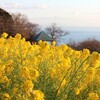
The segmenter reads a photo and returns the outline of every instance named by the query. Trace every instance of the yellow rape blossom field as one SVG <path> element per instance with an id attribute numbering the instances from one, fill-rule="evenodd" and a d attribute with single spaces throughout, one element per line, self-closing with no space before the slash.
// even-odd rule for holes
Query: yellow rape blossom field
<path id="1" fill-rule="evenodd" d="M 22 38 L 20 34 L 16 34 L 16 36 L 7 38 L 8 33 L 3 33 L 0 39 L 0 100 L 100 100 L 100 54 L 97 52 L 93 52 L 91 55 L 89 50 L 87 49 L 81 50 L 83 51 L 78 51 L 74 50 L 66 45 L 65 44 L 58 46 L 55 45 L 55 42 L 52 42 L 52 44 L 48 44 L 48 43 L 44 41 L 44 42 L 40 41 L 37 43 L 32 44 L 24 39 L 25 38 Z"/>

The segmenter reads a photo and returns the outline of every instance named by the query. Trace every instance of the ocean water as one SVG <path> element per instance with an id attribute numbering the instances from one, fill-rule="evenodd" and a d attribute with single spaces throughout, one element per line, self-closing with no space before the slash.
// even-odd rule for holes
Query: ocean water
<path id="1" fill-rule="evenodd" d="M 60 38 L 60 43 L 59 41 L 60 44 L 67 43 L 71 41 L 73 41 L 77 43 L 88 39 L 95 39 L 100 41 L 100 28 L 67 28 L 65 29 L 69 34 Z"/>

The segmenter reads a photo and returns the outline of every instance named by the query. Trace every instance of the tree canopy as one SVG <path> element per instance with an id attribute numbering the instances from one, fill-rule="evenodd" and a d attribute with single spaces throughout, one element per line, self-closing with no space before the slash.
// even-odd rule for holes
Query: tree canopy
<path id="1" fill-rule="evenodd" d="M 6 33 L 12 34 L 13 32 L 13 20 L 11 15 L 6 11 L 0 8 L 0 34 L 4 33 L 2 32 L 8 32 Z"/>

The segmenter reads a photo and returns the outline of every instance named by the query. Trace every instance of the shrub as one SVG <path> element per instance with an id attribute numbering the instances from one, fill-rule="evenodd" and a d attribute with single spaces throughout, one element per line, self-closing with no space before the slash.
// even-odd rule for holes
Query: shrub
<path id="1" fill-rule="evenodd" d="M 86 48 L 90 50 L 91 52 L 95 51 L 100 52 L 100 41 L 99 41 L 95 39 L 89 39 L 87 40 L 86 40 L 76 44 L 75 42 L 74 42 L 67 44 L 71 47 L 76 50 L 81 50 Z"/>

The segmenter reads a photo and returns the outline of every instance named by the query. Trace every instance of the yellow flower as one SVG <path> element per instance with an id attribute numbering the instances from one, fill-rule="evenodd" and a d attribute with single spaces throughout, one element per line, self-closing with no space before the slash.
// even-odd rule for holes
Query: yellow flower
<path id="1" fill-rule="evenodd" d="M 11 100 L 11 98 L 9 94 L 8 93 L 4 93 L 6 94 L 3 94 L 3 100 Z"/>
<path id="2" fill-rule="evenodd" d="M 52 45 L 55 46 L 56 44 L 55 40 L 54 42 L 53 40 Z"/>
<path id="3" fill-rule="evenodd" d="M 19 73 L 20 77 L 27 79 L 28 79 L 32 78 L 30 76 L 30 72 L 28 68 L 27 67 L 24 67 L 20 68 L 20 69 Z"/>
<path id="4" fill-rule="evenodd" d="M 33 100 L 44 100 L 44 94 L 39 90 L 33 90 L 35 91 L 31 92 L 31 94 L 33 98 Z"/>
<path id="5" fill-rule="evenodd" d="M 13 65 L 14 61 L 13 63 L 13 60 L 9 60 L 7 63 L 7 65 Z"/>
<path id="6" fill-rule="evenodd" d="M 90 51 L 87 49 L 83 49 L 82 56 L 81 57 L 83 60 L 87 58 L 90 54 Z"/>
<path id="7" fill-rule="evenodd" d="M 75 94 L 78 95 L 80 94 L 80 89 L 78 88 L 75 89 Z"/>
<path id="8" fill-rule="evenodd" d="M 56 70 L 53 68 L 51 68 L 50 67 L 49 72 L 51 78 L 55 77 L 56 73 Z"/>
<path id="9" fill-rule="evenodd" d="M 15 36 L 16 39 L 21 39 L 21 34 L 17 33 Z"/>
<path id="10" fill-rule="evenodd" d="M 7 38 L 8 34 L 5 33 L 1 35 L 0 42 L 0 100 L 8 100 L 12 99 L 19 100 L 44 100 L 44 98 L 48 99 L 52 100 L 52 98 L 54 98 L 56 90 L 59 89 L 57 95 L 58 98 L 55 99 L 64 100 L 66 99 L 68 94 L 70 93 L 69 97 L 68 95 L 69 100 L 72 100 L 73 98 L 78 99 L 84 98 L 84 94 L 88 95 L 88 100 L 99 100 L 100 94 L 100 87 L 99 89 L 100 83 L 100 53 L 96 52 L 90 54 L 90 52 L 87 48 L 82 51 L 78 51 L 73 49 L 65 44 L 57 46 L 55 46 L 56 42 L 51 42 L 53 43 L 49 44 L 45 41 L 44 42 L 40 41 L 39 42 L 32 45 L 29 41 L 25 41 L 25 39 L 21 39 L 21 34 L 16 34 L 16 36 L 15 37 L 11 37 L 11 36 Z M 95 93 L 91 92 L 89 96 L 85 90 L 91 90 L 95 91 Z M 34 88 L 39 90 L 33 90 Z M 42 93 L 43 90 L 44 94 Z M 69 92 L 72 91 L 71 93 Z M 45 97 L 44 96 L 46 93 Z"/>
<path id="11" fill-rule="evenodd" d="M 68 83 L 66 83 L 66 79 L 64 79 L 61 85 L 61 89 L 62 88 Z"/>
<path id="12" fill-rule="evenodd" d="M 0 83 L 4 83 L 9 82 L 9 78 L 8 80 L 7 76 L 4 76 L 0 78 Z"/>
<path id="13" fill-rule="evenodd" d="M 38 44 L 41 44 L 42 42 L 42 40 L 39 40 Z"/>
<path id="14" fill-rule="evenodd" d="M 32 92 L 32 90 L 34 86 L 34 85 L 31 80 L 26 80 L 23 84 L 25 91 L 26 92 Z"/>
<path id="15" fill-rule="evenodd" d="M 89 92 L 89 95 L 87 99 L 88 100 L 100 100 L 100 99 L 97 93 L 95 93 L 91 92 L 90 94 Z"/>
<path id="16" fill-rule="evenodd" d="M 6 74 L 11 74 L 12 70 L 13 72 L 14 67 L 13 60 L 8 60 L 10 61 L 6 62 L 6 66 L 5 71 Z"/>
<path id="17" fill-rule="evenodd" d="M 68 48 L 68 46 L 64 44 L 62 44 L 61 47 L 63 51 L 66 51 Z"/>
<path id="18" fill-rule="evenodd" d="M 1 36 L 4 38 L 7 38 L 8 34 L 4 32 Z"/>
<path id="19" fill-rule="evenodd" d="M 99 67 L 100 63 L 100 61 L 99 60 L 95 60 L 91 62 L 91 67 L 95 68 Z"/>
<path id="20" fill-rule="evenodd" d="M 32 78 L 35 82 L 38 76 L 39 78 L 39 73 L 36 69 L 32 68 L 34 69 L 30 69 L 30 74 L 31 80 Z"/>
<path id="21" fill-rule="evenodd" d="M 18 90 L 18 88 L 14 87 L 12 90 L 13 95 L 17 95 L 16 94 Z"/>

